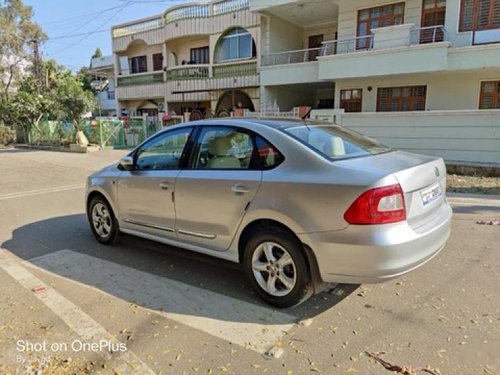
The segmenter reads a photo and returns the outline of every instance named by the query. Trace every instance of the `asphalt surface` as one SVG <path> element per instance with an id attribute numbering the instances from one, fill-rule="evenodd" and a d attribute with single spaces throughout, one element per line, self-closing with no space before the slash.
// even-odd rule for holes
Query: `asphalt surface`
<path id="1" fill-rule="evenodd" d="M 85 155 L 23 150 L 0 150 L 0 350 L 0 373 L 34 373 L 37 369 L 50 374 L 82 373 L 245 374 L 300 374 L 313 373 L 336 374 L 390 374 L 389 370 L 367 353 L 387 361 L 386 366 L 408 372 L 426 369 L 437 374 L 500 374 L 500 226 L 476 224 L 481 221 L 500 219 L 500 199 L 472 196 L 451 196 L 450 200 L 454 208 L 453 231 L 447 247 L 431 262 L 411 273 L 385 284 L 354 286 L 342 285 L 316 296 L 298 307 L 277 311 L 260 302 L 244 279 L 238 265 L 124 235 L 114 247 L 100 246 L 93 238 L 85 218 L 83 201 L 85 177 L 92 172 L 119 159 L 124 151 L 105 151 Z"/>

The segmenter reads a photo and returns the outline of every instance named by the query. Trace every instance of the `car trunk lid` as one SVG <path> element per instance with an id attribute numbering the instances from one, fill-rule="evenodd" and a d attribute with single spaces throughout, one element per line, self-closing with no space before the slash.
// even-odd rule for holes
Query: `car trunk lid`
<path id="1" fill-rule="evenodd" d="M 433 217 L 439 214 L 439 209 L 445 200 L 446 186 L 446 169 L 443 159 L 435 157 L 420 155 L 399 151 L 395 151 L 363 158 L 363 162 L 359 163 L 360 159 L 352 159 L 342 161 L 336 165 L 340 164 L 344 167 L 353 167 L 368 171 L 380 179 L 392 175 L 397 179 L 405 195 L 406 214 L 409 225 L 416 231 L 425 227 L 425 224 L 431 221 Z"/>

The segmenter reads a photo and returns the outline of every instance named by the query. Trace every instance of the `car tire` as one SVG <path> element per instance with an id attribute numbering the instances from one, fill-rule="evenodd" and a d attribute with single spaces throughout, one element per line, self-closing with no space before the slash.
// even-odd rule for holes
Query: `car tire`
<path id="1" fill-rule="evenodd" d="M 266 228 L 255 233 L 250 237 L 245 246 L 243 264 L 246 275 L 259 297 L 274 307 L 283 308 L 294 306 L 306 300 L 312 293 L 313 289 L 306 259 L 302 245 L 298 239 L 288 232 L 279 228 Z"/>
<path id="2" fill-rule="evenodd" d="M 108 202 L 101 196 L 95 196 L 89 203 L 87 215 L 92 232 L 97 240 L 98 241 L 103 244 L 108 245 L 115 243 L 118 237 L 118 224 L 113 211 Z"/>

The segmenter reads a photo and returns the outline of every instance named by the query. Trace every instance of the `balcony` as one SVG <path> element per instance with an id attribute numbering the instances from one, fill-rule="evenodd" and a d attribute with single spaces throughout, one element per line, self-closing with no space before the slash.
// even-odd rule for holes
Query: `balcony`
<path id="1" fill-rule="evenodd" d="M 199 65 L 179 66 L 167 69 L 167 81 L 193 80 L 194 79 L 205 79 L 209 78 L 210 65 Z"/>
<path id="2" fill-rule="evenodd" d="M 250 0 L 223 0 L 225 1 L 220 1 L 210 4 L 191 4 L 174 7 L 164 15 L 165 22 L 168 23 L 184 19 L 195 18 L 206 18 L 242 10 L 247 10 L 250 6 Z"/>
<path id="3" fill-rule="evenodd" d="M 116 96 L 118 100 L 144 99 L 145 98 L 164 98 L 164 72 L 156 72 L 152 73 L 148 72 L 149 73 L 141 73 L 118 77 L 116 91 Z"/>
<path id="4" fill-rule="evenodd" d="M 117 85 L 121 87 L 122 86 L 129 86 L 149 84 L 160 83 L 164 82 L 163 72 L 158 72 L 156 73 L 141 73 L 118 77 Z"/>
<path id="5" fill-rule="evenodd" d="M 319 80 L 319 65 L 317 59 L 323 54 L 324 48 L 315 48 L 311 49 L 307 49 L 283 52 L 274 53 L 262 56 L 261 81 L 266 85 L 277 85 L 315 82 Z"/>
<path id="6" fill-rule="evenodd" d="M 258 74 L 257 69 L 257 61 L 245 61 L 243 62 L 237 62 L 218 64 L 213 66 L 213 77 L 216 78 L 242 76 L 254 75 Z"/>
<path id="7" fill-rule="evenodd" d="M 320 79 L 336 79 L 362 77 L 431 72 L 445 70 L 447 66 L 448 51 L 451 44 L 448 42 L 447 33 L 443 26 L 437 26 L 418 28 L 411 24 L 405 24 L 381 28 L 373 29 L 371 35 L 344 40 L 325 41 L 323 54 L 319 59 L 320 63 L 319 72 Z"/>
<path id="8" fill-rule="evenodd" d="M 253 87 L 258 87 L 260 83 L 256 60 L 246 60 L 221 64 L 217 64 L 211 67 L 210 65 L 190 65 L 175 67 L 167 69 L 167 100 L 174 101 L 202 101 L 211 100 L 210 90 L 222 90 L 234 88 Z"/>
<path id="9" fill-rule="evenodd" d="M 163 27 L 164 25 L 163 17 L 153 17 L 155 18 L 147 19 L 142 21 L 130 23 L 126 24 L 112 28 L 112 34 L 113 38 L 116 38 L 130 35 L 146 31 L 154 30 Z"/>

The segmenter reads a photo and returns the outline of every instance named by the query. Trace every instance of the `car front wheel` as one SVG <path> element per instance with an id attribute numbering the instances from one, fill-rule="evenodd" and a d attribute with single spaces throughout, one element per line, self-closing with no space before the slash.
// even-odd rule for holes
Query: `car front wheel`
<path id="1" fill-rule="evenodd" d="M 301 243 L 289 233 L 278 228 L 262 230 L 253 235 L 245 246 L 244 261 L 245 272 L 250 282 L 259 296 L 268 303 L 276 307 L 283 308 L 293 306 L 307 299 L 312 293 L 311 281 Z"/>
<path id="2" fill-rule="evenodd" d="M 88 212 L 88 219 L 93 233 L 97 240 L 104 244 L 111 244 L 115 242 L 118 234 L 118 226 L 113 212 L 108 202 L 104 198 L 97 196 L 90 201 Z"/>

